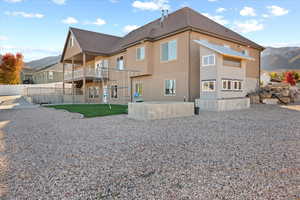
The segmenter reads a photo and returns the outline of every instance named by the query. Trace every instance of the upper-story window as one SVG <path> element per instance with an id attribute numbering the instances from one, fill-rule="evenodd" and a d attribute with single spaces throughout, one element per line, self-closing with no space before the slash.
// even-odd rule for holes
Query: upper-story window
<path id="1" fill-rule="evenodd" d="M 124 59 L 122 55 L 121 57 L 117 58 L 117 69 L 122 70 L 124 70 Z"/>
<path id="2" fill-rule="evenodd" d="M 213 55 L 210 55 L 202 56 L 202 66 L 208 66 L 215 65 L 216 61 L 214 53 Z"/>
<path id="3" fill-rule="evenodd" d="M 161 61 L 169 61 L 177 59 L 177 41 L 175 40 L 174 40 L 164 43 L 161 44 Z"/>
<path id="4" fill-rule="evenodd" d="M 54 78 L 53 73 L 52 71 L 49 71 L 49 80 L 53 80 L 53 76 Z"/>
<path id="5" fill-rule="evenodd" d="M 248 50 L 243 50 L 242 53 L 248 56 L 249 54 Z"/>
<path id="6" fill-rule="evenodd" d="M 70 39 L 69 43 L 70 47 L 73 47 L 74 45 L 74 38 L 72 34 L 70 37 Z"/>
<path id="7" fill-rule="evenodd" d="M 139 60 L 144 60 L 145 58 L 145 47 L 138 47 L 136 50 L 136 59 Z"/>

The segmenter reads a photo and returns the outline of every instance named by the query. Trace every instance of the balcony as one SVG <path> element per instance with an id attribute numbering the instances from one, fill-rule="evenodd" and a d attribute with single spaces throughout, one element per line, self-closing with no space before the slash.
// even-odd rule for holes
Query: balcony
<path id="1" fill-rule="evenodd" d="M 83 68 L 74 71 L 74 81 L 81 80 L 83 80 L 84 76 L 87 80 L 97 80 L 108 79 L 108 68 L 94 69 L 96 68 L 86 68 L 85 75 L 84 74 Z M 72 71 L 67 71 L 69 72 L 65 72 L 64 77 L 65 81 L 72 81 Z"/>

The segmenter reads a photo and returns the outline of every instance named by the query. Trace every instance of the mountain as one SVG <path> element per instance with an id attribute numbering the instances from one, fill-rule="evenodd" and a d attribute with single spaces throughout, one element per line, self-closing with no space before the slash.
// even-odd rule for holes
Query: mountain
<path id="1" fill-rule="evenodd" d="M 37 69 L 52 65 L 58 63 L 60 61 L 60 57 L 62 56 L 58 55 L 60 56 L 53 56 L 47 57 L 40 59 L 25 63 L 25 67 L 26 66 L 30 68 Z"/>
<path id="2" fill-rule="evenodd" d="M 278 48 L 268 47 L 262 52 L 261 63 L 262 69 L 268 71 L 289 70 L 293 70 L 300 69 L 300 47 L 288 47 Z"/>

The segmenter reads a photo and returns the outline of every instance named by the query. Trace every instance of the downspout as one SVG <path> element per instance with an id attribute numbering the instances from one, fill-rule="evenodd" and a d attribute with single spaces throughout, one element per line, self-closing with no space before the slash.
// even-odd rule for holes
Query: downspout
<path id="1" fill-rule="evenodd" d="M 191 88 L 190 90 L 191 86 L 191 31 L 189 31 L 188 34 L 188 102 L 192 101 L 191 100 Z"/>

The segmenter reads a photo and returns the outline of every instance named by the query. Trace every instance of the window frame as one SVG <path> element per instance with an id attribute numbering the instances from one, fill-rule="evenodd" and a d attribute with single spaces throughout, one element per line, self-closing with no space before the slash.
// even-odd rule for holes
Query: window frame
<path id="1" fill-rule="evenodd" d="M 202 80 L 201 83 L 201 92 L 216 92 L 216 80 Z M 212 90 L 208 90 L 204 89 L 204 85 L 205 83 L 209 83 L 207 84 L 213 83 L 214 87 L 214 89 Z"/>
<path id="2" fill-rule="evenodd" d="M 118 99 L 118 85 L 114 84 L 115 85 L 111 85 L 110 89 L 111 87 L 111 94 L 110 95 L 111 99 Z M 114 92 L 114 89 L 116 91 L 116 95 L 113 96 Z"/>
<path id="3" fill-rule="evenodd" d="M 216 64 L 216 55 L 215 54 L 212 54 L 208 55 L 202 56 L 202 65 L 203 67 L 210 66 L 215 66 Z M 213 62 L 211 65 L 209 62 L 209 58 L 212 57 L 213 57 Z M 204 62 L 207 57 L 208 61 L 208 64 L 204 64 L 206 63 Z"/>
<path id="4" fill-rule="evenodd" d="M 177 60 L 178 56 L 178 43 L 177 39 L 172 39 L 174 40 L 170 40 L 165 42 L 161 42 L 160 45 L 160 62 L 163 63 Z M 176 51 L 175 58 L 170 59 L 170 53 L 169 49 L 170 45 L 171 42 L 175 42 L 176 44 L 176 48 L 175 53 Z M 163 60 L 163 45 L 164 45 L 167 44 L 168 50 L 168 56 L 167 60 Z"/>
<path id="5" fill-rule="evenodd" d="M 226 79 L 222 79 L 222 87 L 222 91 L 243 91 L 243 81 L 241 80 L 236 80 Z M 223 87 L 224 85 L 224 81 L 226 84 L 226 88 Z M 228 87 L 229 85 L 229 81 L 230 83 L 230 88 Z M 236 84 L 238 85 L 235 85 Z M 235 87 L 236 86 L 238 87 Z"/>
<path id="6" fill-rule="evenodd" d="M 136 61 L 141 61 L 145 60 L 146 54 L 146 50 L 145 46 L 140 46 L 142 47 L 137 47 L 136 50 Z M 143 58 L 139 58 L 138 55 L 139 48 L 140 50 L 143 49 Z"/>
<path id="7" fill-rule="evenodd" d="M 49 76 L 49 80 L 53 80 L 54 78 L 54 72 L 53 71 L 49 71 L 48 78 Z"/>
<path id="8" fill-rule="evenodd" d="M 164 82 L 164 96 L 176 96 L 176 79 L 165 79 Z M 167 85 L 166 82 L 169 81 L 174 81 L 174 90 L 173 88 L 174 92 L 175 93 L 170 94 L 166 94 L 166 88 L 167 90 L 166 85 Z"/>

